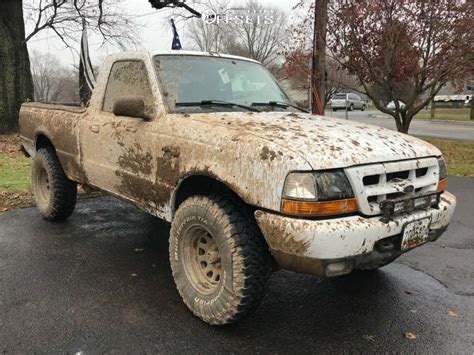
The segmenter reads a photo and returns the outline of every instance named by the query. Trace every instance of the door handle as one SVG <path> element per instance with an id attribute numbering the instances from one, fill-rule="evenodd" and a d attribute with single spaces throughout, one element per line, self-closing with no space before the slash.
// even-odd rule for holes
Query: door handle
<path id="1" fill-rule="evenodd" d="M 91 131 L 95 133 L 99 133 L 99 126 L 97 125 L 91 125 L 90 128 Z"/>

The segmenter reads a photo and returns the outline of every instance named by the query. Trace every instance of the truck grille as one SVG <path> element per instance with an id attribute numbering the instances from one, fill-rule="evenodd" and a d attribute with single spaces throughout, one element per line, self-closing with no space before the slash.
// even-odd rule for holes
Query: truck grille
<path id="1" fill-rule="evenodd" d="M 438 163 L 436 158 L 425 158 L 422 159 L 394 162 L 358 166 L 345 169 L 346 174 L 351 184 L 361 212 L 365 215 L 377 215 L 382 213 L 378 203 L 387 199 L 397 199 L 405 197 L 411 197 L 423 195 L 431 192 L 435 192 L 437 188 L 439 170 Z"/>

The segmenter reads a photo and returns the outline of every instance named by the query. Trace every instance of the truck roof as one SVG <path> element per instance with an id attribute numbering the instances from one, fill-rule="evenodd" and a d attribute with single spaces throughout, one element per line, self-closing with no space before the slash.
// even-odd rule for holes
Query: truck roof
<path id="1" fill-rule="evenodd" d="M 168 55 L 173 55 L 180 56 L 185 55 L 215 57 L 234 59 L 257 63 L 260 64 L 260 62 L 249 58 L 231 55 L 212 52 L 189 51 L 181 50 L 155 50 L 151 51 L 128 51 L 112 54 L 108 58 L 113 60 L 126 59 L 142 58 L 145 56 Z"/>

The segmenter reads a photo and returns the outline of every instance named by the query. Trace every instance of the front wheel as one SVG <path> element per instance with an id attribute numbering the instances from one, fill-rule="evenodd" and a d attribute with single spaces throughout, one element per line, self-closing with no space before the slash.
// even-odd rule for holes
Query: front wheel
<path id="1" fill-rule="evenodd" d="M 36 153 L 33 161 L 32 172 L 32 188 L 35 198 L 37 207 L 44 218 L 48 220 L 55 221 L 67 219 L 73 212 L 75 207 L 77 196 L 77 184 L 66 177 L 55 151 L 53 147 L 45 147 L 39 149 Z"/>
<path id="2" fill-rule="evenodd" d="M 170 260 L 173 276 L 178 290 L 185 304 L 199 318 L 212 325 L 221 325 L 235 322 L 258 306 L 264 295 L 272 269 L 271 258 L 266 244 L 250 211 L 244 206 L 230 198 L 215 196 L 195 196 L 188 199 L 181 204 L 173 219 L 170 236 Z"/>

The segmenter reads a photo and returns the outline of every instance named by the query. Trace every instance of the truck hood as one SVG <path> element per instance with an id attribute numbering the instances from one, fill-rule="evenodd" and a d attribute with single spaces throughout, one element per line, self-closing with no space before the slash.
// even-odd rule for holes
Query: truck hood
<path id="1" fill-rule="evenodd" d="M 421 140 L 408 135 L 377 126 L 346 120 L 300 113 L 283 113 L 279 112 L 263 113 L 240 113 L 228 113 L 198 114 L 193 119 L 209 123 L 215 128 L 230 130 L 231 139 L 245 145 L 245 135 L 251 135 L 285 148 L 305 159 L 314 170 L 325 169 L 342 168 L 356 165 L 419 158 L 431 156 L 440 156 L 441 152 L 434 146 Z M 213 134 L 219 134 L 216 130 Z"/>

